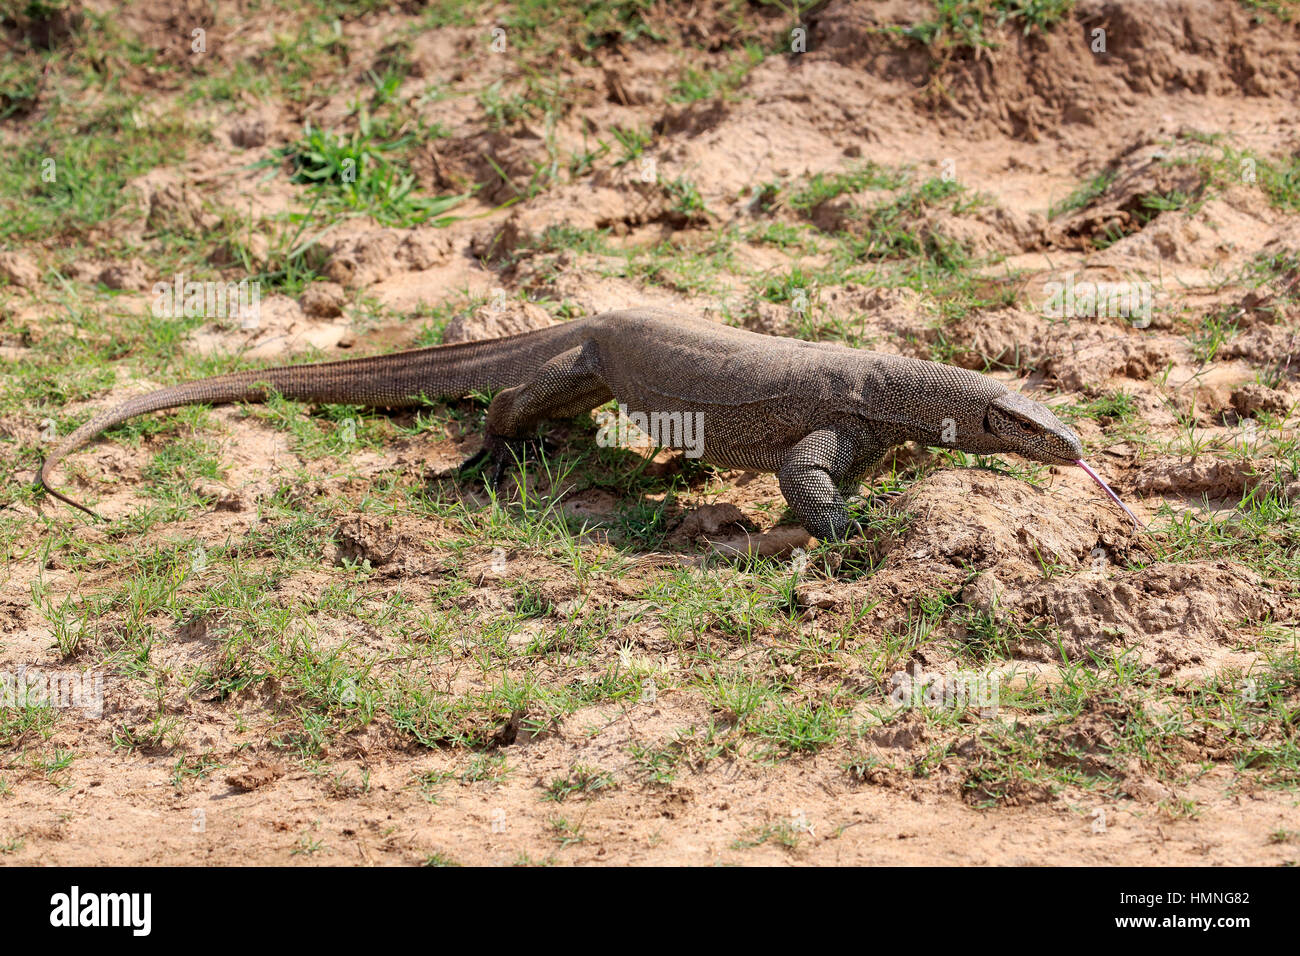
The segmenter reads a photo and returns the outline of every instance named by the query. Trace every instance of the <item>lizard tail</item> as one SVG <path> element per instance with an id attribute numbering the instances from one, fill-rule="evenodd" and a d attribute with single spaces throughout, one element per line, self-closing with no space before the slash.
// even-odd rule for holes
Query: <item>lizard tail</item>
<path id="1" fill-rule="evenodd" d="M 161 389 L 135 397 L 96 415 L 73 431 L 42 462 L 37 473 L 37 485 L 49 495 L 74 507 L 101 521 L 103 517 L 52 487 L 51 475 L 63 458 L 84 446 L 102 432 L 139 415 L 162 409 L 197 403 L 219 403 L 243 401 L 264 401 L 277 369 L 259 373 L 239 373 Z"/>
<path id="2" fill-rule="evenodd" d="M 294 401 L 354 404 L 384 408 L 411 407 L 427 399 L 459 397 L 477 390 L 494 390 L 520 384 L 542 363 L 582 341 L 587 332 L 585 320 L 576 320 L 518 335 L 339 361 L 239 372 L 172 386 L 135 397 L 98 414 L 72 432 L 41 462 L 35 483 L 48 494 L 102 521 L 102 517 L 52 487 L 51 475 L 61 460 L 93 440 L 101 432 L 142 414 L 183 405 L 265 401 L 272 392 Z"/>

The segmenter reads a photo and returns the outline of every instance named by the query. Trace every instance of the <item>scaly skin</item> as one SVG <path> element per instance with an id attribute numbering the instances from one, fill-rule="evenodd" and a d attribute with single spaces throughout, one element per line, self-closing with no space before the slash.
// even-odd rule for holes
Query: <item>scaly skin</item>
<path id="1" fill-rule="evenodd" d="M 499 477 L 514 444 L 532 434 L 544 419 L 578 416 L 614 398 L 631 413 L 699 413 L 703 427 L 702 460 L 722 466 L 777 473 L 783 495 L 808 531 L 820 538 L 842 538 L 851 526 L 844 499 L 892 446 L 908 441 L 978 453 L 1014 453 L 1043 463 L 1074 464 L 1083 455 L 1078 437 L 1047 409 L 987 376 L 943 364 L 746 331 L 660 310 L 633 309 L 582 319 L 515 336 L 351 360 L 236 373 L 166 388 L 134 398 L 97 416 L 73 432 L 41 466 L 37 481 L 52 496 L 94 514 L 51 488 L 51 475 L 58 462 L 106 429 L 143 413 L 186 404 L 264 401 L 272 391 L 292 400 L 386 407 L 409 407 L 427 399 L 460 397 L 472 391 L 501 389 L 488 408 L 486 445 Z"/>

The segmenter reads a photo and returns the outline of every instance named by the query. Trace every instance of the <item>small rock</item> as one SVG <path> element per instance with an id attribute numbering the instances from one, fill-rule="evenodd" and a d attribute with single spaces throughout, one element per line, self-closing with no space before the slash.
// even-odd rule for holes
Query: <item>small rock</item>
<path id="1" fill-rule="evenodd" d="M 131 181 L 128 185 L 128 190 L 137 194 L 142 201 L 146 212 L 146 224 L 150 230 L 172 229 L 185 231 L 214 229 L 220 223 L 220 217 L 205 208 L 201 195 L 171 170 L 156 169 Z"/>
<path id="2" fill-rule="evenodd" d="M 715 535 L 724 531 L 733 532 L 753 529 L 754 525 L 745 516 L 735 504 L 725 502 L 711 505 L 704 505 L 691 511 L 671 534 L 673 539 L 692 540 L 702 535 Z"/>
<path id="3" fill-rule="evenodd" d="M 99 282 L 111 289 L 122 291 L 141 291 L 147 289 L 150 285 L 144 264 L 139 259 L 133 259 L 125 263 L 112 263 L 99 272 L 98 278 Z"/>
<path id="4" fill-rule="evenodd" d="M 32 259 L 24 254 L 16 252 L 0 252 L 0 278 L 4 278 L 8 283 L 21 288 L 34 289 L 39 283 L 40 273 Z"/>
<path id="5" fill-rule="evenodd" d="M 839 598 L 825 589 L 809 585 L 800 585 L 796 590 L 796 597 L 799 607 L 825 609 L 829 610 L 835 608 L 841 603 Z"/>
<path id="6" fill-rule="evenodd" d="M 304 289 L 299 301 L 303 311 L 306 315 L 318 318 L 334 318 L 342 315 L 343 306 L 346 301 L 346 295 L 342 286 L 333 282 L 316 282 Z"/>
<path id="7" fill-rule="evenodd" d="M 236 120 L 232 126 L 229 133 L 230 141 L 234 146 L 247 149 L 263 146 L 267 140 L 266 122 L 260 117 L 249 117 Z"/>
<path id="8" fill-rule="evenodd" d="M 350 515 L 340 521 L 335 531 L 336 545 L 336 563 L 368 561 L 371 567 L 380 567 L 391 562 L 398 552 L 403 542 L 402 535 L 391 527 L 389 521 L 368 515 Z"/>
<path id="9" fill-rule="evenodd" d="M 1134 759 L 1127 764 L 1126 772 L 1121 784 L 1122 790 L 1139 803 L 1153 804 L 1172 799 L 1175 795 L 1173 791 L 1148 774 L 1144 772 L 1138 760 Z"/>
<path id="10" fill-rule="evenodd" d="M 1250 383 L 1232 392 L 1231 403 L 1233 408 L 1242 419 L 1250 418 L 1260 411 L 1270 414 L 1285 414 L 1291 404 L 1282 392 L 1258 383 Z"/>
<path id="11" fill-rule="evenodd" d="M 273 782 L 284 774 L 284 770 L 282 766 L 263 760 L 259 760 L 247 769 L 228 775 L 225 782 L 236 789 L 246 792 L 256 790 Z"/>
<path id="12" fill-rule="evenodd" d="M 754 314 L 746 319 L 745 326 L 750 330 L 764 334 L 775 335 L 789 334 L 794 323 L 795 315 L 794 310 L 789 306 L 760 299 L 754 303 Z"/>
<path id="13" fill-rule="evenodd" d="M 990 613 L 995 609 L 1001 598 L 1003 588 L 1001 584 L 992 573 L 986 571 L 977 574 L 975 578 L 963 588 L 961 595 L 962 600 L 966 605 L 979 612 Z"/>
<path id="14" fill-rule="evenodd" d="M 556 324 L 550 315 L 541 307 L 529 302 L 510 301 L 499 307 L 489 305 L 479 309 L 471 316 L 454 318 L 444 329 L 443 344 L 449 344 L 468 341 L 478 341 L 519 334 Z"/>
<path id="15" fill-rule="evenodd" d="M 856 208 L 852 202 L 846 199 L 836 198 L 822 201 L 812 208 L 810 217 L 814 226 L 823 232 L 830 233 L 837 233 L 844 230 L 856 214 Z"/>
<path id="16" fill-rule="evenodd" d="M 798 526 L 779 526 L 765 533 L 751 534 L 747 532 L 723 538 L 706 538 L 707 542 L 714 551 L 733 557 L 757 556 L 768 557 L 782 557 L 791 555 L 798 549 L 808 550 L 814 540 L 806 530 Z M 835 570 L 834 556 L 828 556 L 827 564 L 830 570 Z"/>
<path id="17" fill-rule="evenodd" d="M 528 237 L 516 215 L 491 232 L 481 234 L 471 240 L 471 253 L 485 263 L 499 263 L 510 257 L 513 252 L 523 244 Z"/>

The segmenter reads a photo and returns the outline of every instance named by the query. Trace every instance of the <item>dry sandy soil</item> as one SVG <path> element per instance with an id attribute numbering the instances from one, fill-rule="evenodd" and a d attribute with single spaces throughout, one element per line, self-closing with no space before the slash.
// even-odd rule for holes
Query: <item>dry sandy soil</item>
<path id="1" fill-rule="evenodd" d="M 1217 0 L 963 5 L 904 0 L 820 3 L 796 21 L 777 5 L 618 3 L 595 15 L 580 4 L 146 3 L 53 3 L 51 16 L 5 15 L 3 147 L 21 160 L 5 182 L 0 259 L 0 470 L 0 672 L 101 676 L 103 712 L 10 699 L 0 709 L 0 863 L 1294 864 L 1300 857 L 1300 661 L 1297 657 L 1300 337 L 1300 9 Z M 653 449 L 598 449 L 590 422 L 559 423 L 546 434 L 549 459 L 498 504 L 447 471 L 477 449 L 483 402 L 436 405 L 418 415 L 287 404 L 165 413 L 113 432 L 64 464 L 60 484 L 110 520 L 96 525 L 29 487 L 42 447 L 104 405 L 150 387 L 257 363 L 310 360 L 497 335 L 633 304 L 663 306 L 771 332 L 931 358 L 985 371 L 1053 406 L 1080 432 L 1093 464 L 1148 524 L 1138 532 L 1079 471 L 901 448 L 859 507 L 866 536 L 847 545 L 812 542 L 785 511 L 774 477 L 713 470 Z M 160 320 L 152 286 L 174 276 L 262 283 L 260 323 L 203 314 Z M 1141 316 L 1080 304 L 1053 315 L 1051 283 L 1123 283 L 1151 298 Z M 329 153 L 358 157 L 367 142 L 359 184 L 327 169 Z M 998 690 L 995 707 L 960 699 L 971 674 Z M 461 202 L 425 218 L 421 199 L 461 195 Z M 1040 24 L 1010 10 L 1059 11 Z"/>

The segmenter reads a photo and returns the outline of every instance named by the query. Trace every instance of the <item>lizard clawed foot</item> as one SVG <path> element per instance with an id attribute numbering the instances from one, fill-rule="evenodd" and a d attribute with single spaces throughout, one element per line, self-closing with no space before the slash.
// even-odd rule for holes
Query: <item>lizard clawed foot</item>
<path id="1" fill-rule="evenodd" d="M 870 505 L 874 507 L 885 506 L 891 506 L 898 503 L 905 493 L 903 490 L 895 490 L 881 492 L 873 491 L 867 499 Z"/>
<path id="2" fill-rule="evenodd" d="M 479 451 L 467 458 L 452 472 L 456 478 L 461 479 L 470 477 L 482 467 L 489 457 L 489 446 L 486 441 Z"/>
<path id="3" fill-rule="evenodd" d="M 488 435 L 482 450 L 466 462 L 466 466 L 475 465 L 485 459 L 490 463 L 491 469 L 484 484 L 494 493 L 499 494 L 508 469 L 515 466 L 521 466 L 528 460 L 544 450 L 544 442 L 538 437 L 513 437 L 494 435 Z"/>
<path id="4" fill-rule="evenodd" d="M 520 465 L 546 447 L 542 439 L 535 437 L 520 438 L 494 435 L 488 435 L 480 449 L 454 469 L 453 476 L 461 481 L 475 477 L 478 473 L 486 470 L 484 485 L 494 492 L 499 492 L 508 468 L 513 465 Z"/>

